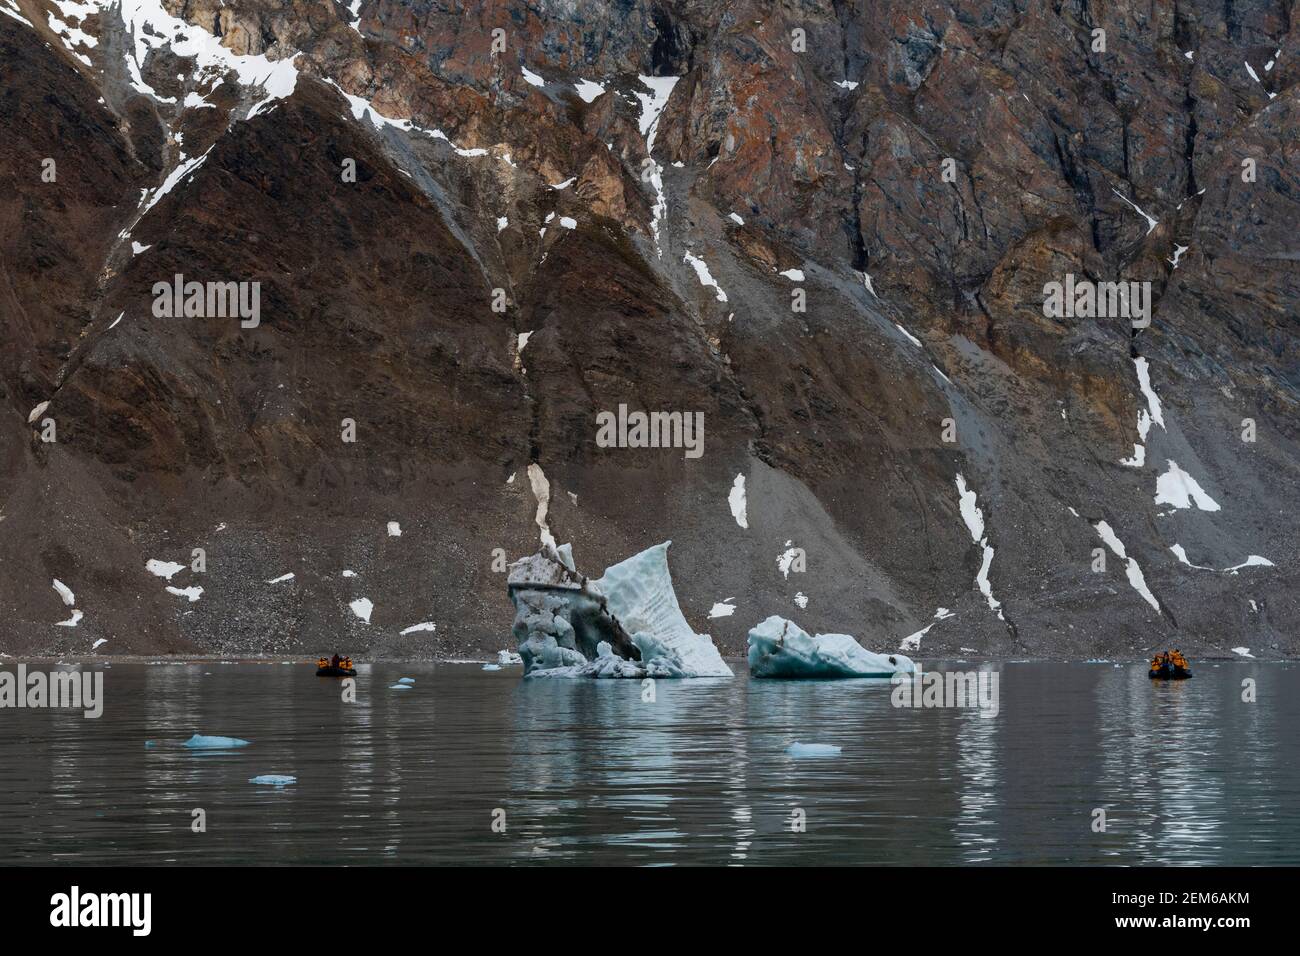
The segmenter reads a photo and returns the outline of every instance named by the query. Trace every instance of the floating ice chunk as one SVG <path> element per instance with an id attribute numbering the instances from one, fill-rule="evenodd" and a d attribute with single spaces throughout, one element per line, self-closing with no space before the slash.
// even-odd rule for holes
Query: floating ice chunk
<path id="1" fill-rule="evenodd" d="M 293 784 L 297 782 L 296 776 L 276 774 L 264 774 L 249 779 L 249 783 L 260 785 L 266 785 L 281 788 Z"/>
<path id="2" fill-rule="evenodd" d="M 357 618 L 368 624 L 370 619 L 373 608 L 373 603 L 367 598 L 362 597 L 350 602 L 349 607 Z"/>
<path id="3" fill-rule="evenodd" d="M 735 613 L 736 608 L 733 602 L 735 598 L 728 598 L 723 601 L 714 603 L 708 615 L 710 619 L 730 616 Z"/>
<path id="4" fill-rule="evenodd" d="M 436 632 L 436 624 L 432 622 L 423 622 L 408 627 L 399 632 L 403 636 L 411 633 L 422 632 Z"/>
<path id="5" fill-rule="evenodd" d="M 67 586 L 57 579 L 53 579 L 52 585 L 54 590 L 59 594 L 65 606 L 72 607 L 75 603 L 75 595 Z"/>
<path id="6" fill-rule="evenodd" d="M 584 79 L 580 79 L 575 88 L 579 96 L 584 102 L 591 103 L 597 98 L 605 92 L 605 87 L 596 82 Z"/>
<path id="7" fill-rule="evenodd" d="M 173 562 L 165 562 L 154 559 L 149 559 L 146 563 L 146 570 L 155 575 L 168 580 L 177 573 L 185 569 L 184 565 Z"/>
<path id="8" fill-rule="evenodd" d="M 485 663 L 481 669 L 485 671 L 498 671 L 502 669 L 500 664 L 492 663 Z"/>
<path id="9" fill-rule="evenodd" d="M 733 518 L 742 529 L 747 529 L 747 501 L 745 487 L 745 478 L 743 473 L 737 475 L 728 496 L 728 502 Z"/>
<path id="10" fill-rule="evenodd" d="M 182 745 L 191 749 L 231 749 L 248 746 L 250 742 L 245 739 L 222 736 L 212 736 L 195 734 Z"/>
<path id="11" fill-rule="evenodd" d="M 1246 647 L 1235 647 L 1230 650 L 1240 656 L 1253 659 L 1254 655 L 1250 653 L 1250 648 Z"/>
<path id="12" fill-rule="evenodd" d="M 190 603 L 197 602 L 205 590 L 201 586 L 192 586 L 185 588 L 177 588 L 173 586 L 168 586 L 164 589 L 169 593 L 178 596 L 186 597 Z"/>
<path id="13" fill-rule="evenodd" d="M 841 678 L 864 677 L 887 678 L 896 673 L 912 673 L 917 669 L 911 659 L 902 655 L 881 655 L 866 650 L 853 637 L 843 634 L 822 634 L 811 636 L 789 620 L 774 614 L 750 630 L 747 638 L 749 667 L 752 676 L 762 678 Z"/>
<path id="14" fill-rule="evenodd" d="M 286 582 L 294 579 L 295 575 L 293 572 L 289 572 L 275 578 L 267 580 L 265 583 L 272 584 L 276 584 Z M 344 572 L 344 576 L 349 576 L 348 572 Z"/>
<path id="15" fill-rule="evenodd" d="M 521 65 L 521 70 L 523 77 L 527 83 L 536 87 L 541 88 L 545 88 L 545 80 L 539 75 L 534 73 Z"/>
<path id="16" fill-rule="evenodd" d="M 798 742 L 794 742 L 786 749 L 785 753 L 794 758 L 815 758 L 837 756 L 842 753 L 842 748 L 836 745 L 822 744 L 806 744 Z"/>
<path id="17" fill-rule="evenodd" d="M 400 682 L 393 685 L 390 685 L 389 689 L 398 690 L 408 690 L 413 689 L 411 684 Z"/>
<path id="18" fill-rule="evenodd" d="M 387 521 L 387 534 L 391 537 L 400 537 L 402 533 L 399 522 L 395 521 Z"/>
<path id="19" fill-rule="evenodd" d="M 1193 501 L 1199 510 L 1213 512 L 1221 510 L 1219 504 L 1203 491 L 1197 482 L 1172 460 L 1167 460 L 1168 470 L 1157 478 L 1156 504 L 1169 504 L 1176 508 L 1182 509 L 1191 508 Z"/>
<path id="20" fill-rule="evenodd" d="M 684 677 L 733 676 L 731 671 L 708 635 L 694 633 L 683 615 L 673 588 L 667 560 L 669 541 L 654 546 L 607 569 L 601 578 L 591 583 L 591 589 L 606 598 L 611 611 L 630 635 L 641 652 L 641 661 L 649 670 L 658 662 L 657 670 L 667 677 L 672 672 Z"/>

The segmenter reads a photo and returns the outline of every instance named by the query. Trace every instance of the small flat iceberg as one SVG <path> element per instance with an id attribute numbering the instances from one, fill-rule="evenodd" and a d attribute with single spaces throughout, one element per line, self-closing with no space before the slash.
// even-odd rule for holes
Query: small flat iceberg
<path id="1" fill-rule="evenodd" d="M 842 753 L 842 748 L 838 745 L 793 742 L 785 751 L 787 755 L 796 758 L 811 758 L 837 756 Z"/>
<path id="2" fill-rule="evenodd" d="M 264 774 L 249 779 L 249 783 L 259 785 L 264 785 L 273 786 L 278 788 L 297 783 L 296 777 L 291 775 L 271 774 Z"/>
<path id="3" fill-rule="evenodd" d="M 183 746 L 193 749 L 229 749 L 247 746 L 251 743 L 244 739 L 222 736 L 212 736 L 195 734 L 188 740 L 184 742 Z"/>
<path id="4" fill-rule="evenodd" d="M 773 615 L 750 630 L 748 636 L 748 659 L 751 675 L 759 678 L 813 679 L 840 678 L 889 678 L 898 673 L 914 673 L 917 669 L 913 661 L 902 654 L 882 655 L 866 650 L 852 636 L 843 634 L 819 634 L 812 637 L 788 619 Z"/>
<path id="5" fill-rule="evenodd" d="M 408 690 L 413 689 L 412 683 L 399 682 L 389 686 L 389 689 L 398 690 Z"/>
<path id="6" fill-rule="evenodd" d="M 398 679 L 398 684 L 409 685 L 415 683 L 415 679 L 411 677 L 402 677 Z"/>

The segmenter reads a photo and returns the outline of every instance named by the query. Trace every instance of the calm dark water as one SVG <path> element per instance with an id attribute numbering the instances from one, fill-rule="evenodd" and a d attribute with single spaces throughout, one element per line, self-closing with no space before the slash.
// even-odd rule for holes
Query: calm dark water
<path id="1" fill-rule="evenodd" d="M 656 701 L 643 704 L 640 683 L 629 681 L 521 681 L 518 667 L 485 673 L 476 665 L 377 665 L 361 669 L 356 703 L 341 702 L 340 687 L 301 664 L 114 665 L 105 672 L 105 713 L 98 721 L 59 711 L 0 710 L 0 863 L 558 864 L 1294 864 L 1300 861 L 1300 667 L 1292 664 L 1208 663 L 1188 683 L 1151 685 L 1141 664 L 1000 664 L 1000 714 L 989 720 L 972 711 L 893 708 L 888 682 L 718 681 L 658 682 Z M 250 747 L 223 753 L 192 752 L 178 745 L 195 733 L 248 738 Z M 793 741 L 840 745 L 837 757 L 795 760 L 784 752 Z M 282 789 L 248 783 L 259 774 L 293 774 L 298 782 Z M 1241 702 L 1241 681 L 1257 680 L 1258 703 Z M 1107 809 L 1107 833 L 1092 832 L 1093 808 Z M 206 810 L 207 832 L 191 832 L 194 808 Z M 401 675 L 417 679 L 409 692 L 389 689 Z M 492 832 L 493 811 L 505 810 L 505 833 Z M 790 829 L 796 807 L 806 815 L 805 832 Z"/>

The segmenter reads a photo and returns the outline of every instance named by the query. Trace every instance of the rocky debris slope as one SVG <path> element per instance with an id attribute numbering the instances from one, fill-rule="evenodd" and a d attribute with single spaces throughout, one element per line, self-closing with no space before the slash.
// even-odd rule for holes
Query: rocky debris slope
<path id="1" fill-rule="evenodd" d="M 1135 655 L 1172 642 L 1190 653 L 1296 653 L 1300 255 L 1295 246 L 1300 49 L 1290 3 L 824 2 L 429 3 L 424 0 L 0 0 L 0 323 L 0 648 L 9 653 L 180 652 L 453 656 L 505 646 L 511 620 L 500 599 L 508 561 L 559 537 L 600 567 L 671 536 L 678 596 L 688 620 L 739 656 L 749 627 L 773 614 L 918 657 Z M 1045 286 L 1072 281 L 1150 283 L 1150 324 L 1135 333 L 1128 315 L 1047 314 Z M 236 289 L 228 310 L 158 306 L 175 276 Z M 677 414 L 651 423 L 671 447 L 644 447 L 636 413 Z"/>

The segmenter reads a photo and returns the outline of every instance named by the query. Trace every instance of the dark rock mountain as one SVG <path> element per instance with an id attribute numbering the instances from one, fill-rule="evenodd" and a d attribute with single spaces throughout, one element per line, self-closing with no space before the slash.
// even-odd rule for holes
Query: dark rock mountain
<path id="1" fill-rule="evenodd" d="M 0 651 L 32 653 L 164 653 L 451 656 L 509 645 L 504 562 L 535 551 L 543 533 L 568 542 L 588 574 L 666 538 L 685 616 L 734 655 L 751 626 L 773 613 L 886 650 L 908 638 L 915 658 L 1135 655 L 1170 644 L 1196 655 L 1294 656 L 1300 631 L 1300 325 L 1299 39 L 1295 3 L 749 2 L 322 0 L 0 0 Z M 703 451 L 598 444 L 598 415 L 627 411 L 703 413 Z M 1049 284 L 1149 283 L 1150 314 L 1047 315 Z M 205 284 L 192 315 L 159 306 L 177 277 Z"/>

